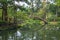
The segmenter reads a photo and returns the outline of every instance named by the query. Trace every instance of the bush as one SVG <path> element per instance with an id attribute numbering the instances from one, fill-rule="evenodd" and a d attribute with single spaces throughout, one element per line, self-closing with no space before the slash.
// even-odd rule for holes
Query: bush
<path id="1" fill-rule="evenodd" d="M 7 22 L 0 20 L 0 25 L 5 25 Z"/>

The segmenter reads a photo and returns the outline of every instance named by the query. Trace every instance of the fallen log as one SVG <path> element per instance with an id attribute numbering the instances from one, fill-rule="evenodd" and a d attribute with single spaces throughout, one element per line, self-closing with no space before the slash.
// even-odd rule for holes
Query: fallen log
<path id="1" fill-rule="evenodd" d="M 38 17 L 33 17 L 34 20 L 42 20 L 45 24 L 49 24 L 48 23 L 45 19 Z"/>

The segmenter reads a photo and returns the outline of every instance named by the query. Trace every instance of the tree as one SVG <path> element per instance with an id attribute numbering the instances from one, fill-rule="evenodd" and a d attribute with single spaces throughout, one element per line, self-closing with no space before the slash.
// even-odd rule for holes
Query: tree
<path id="1" fill-rule="evenodd" d="M 0 0 L 0 2 L 3 6 L 2 7 L 2 20 L 6 22 L 8 21 L 8 15 L 7 11 L 8 1 L 6 0 Z"/>
<path id="2" fill-rule="evenodd" d="M 3 9 L 2 12 L 2 20 L 7 22 L 8 20 L 7 8 L 7 3 L 5 2 L 3 3 L 1 4 L 3 4 L 2 9 Z"/>

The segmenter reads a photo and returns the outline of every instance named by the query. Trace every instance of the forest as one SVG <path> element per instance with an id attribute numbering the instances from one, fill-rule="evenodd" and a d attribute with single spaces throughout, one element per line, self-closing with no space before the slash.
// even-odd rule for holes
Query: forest
<path id="1" fill-rule="evenodd" d="M 20 30 L 23 30 L 24 31 L 24 30 L 27 31 L 28 30 L 28 31 L 34 31 L 34 32 L 36 31 L 37 32 L 37 38 L 35 40 L 60 40 L 59 36 L 60 34 L 59 34 L 60 33 L 59 30 L 60 30 L 60 0 L 0 0 L 0 31 L 2 31 L 2 30 L 8 30 L 8 29 L 11 29 L 12 30 L 12 29 L 16 29 L 17 28 L 17 29 L 20 28 Z M 54 37 L 53 38 L 48 38 L 52 36 L 56 36 L 56 38 Z M 39 34 L 42 37 L 42 39 L 39 38 Z M 48 35 L 48 37 L 47 38 L 45 38 L 46 37 L 46 35 Z M 30 39 L 25 39 L 25 40 L 30 40 Z M 35 36 L 31 34 L 30 35 Z M 33 38 L 31 40 L 34 40 Z M 21 39 L 21 40 L 24 40 L 24 39 Z M 50 33 L 50 35 L 48 33 Z M 7 40 L 6 38 L 5 40 Z M 45 35 L 45 34 L 47 34 Z M 45 35 L 45 37 L 44 36 Z M 38 30 L 38 31 L 37 30 Z M 28 34 L 27 34 L 28 35 Z M 54 35 L 55 34 L 55 35 Z"/>
<path id="2" fill-rule="evenodd" d="M 46 25 L 47 24 L 56 25 L 60 23 L 59 20 L 60 22 L 60 1 L 59 0 L 55 1 L 57 0 L 0 0 L 0 25 L 3 26 L 11 25 L 12 26 L 28 26 L 26 25 L 30 26 L 30 27 L 35 25 L 36 23 L 39 27 L 39 25 Z"/>

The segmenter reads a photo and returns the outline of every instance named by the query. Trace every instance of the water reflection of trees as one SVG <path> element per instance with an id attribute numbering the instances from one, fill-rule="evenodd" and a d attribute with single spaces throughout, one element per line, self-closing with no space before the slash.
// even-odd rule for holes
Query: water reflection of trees
<path id="1" fill-rule="evenodd" d="M 9 40 L 9 38 L 13 39 L 14 33 L 16 32 L 16 28 L 15 30 L 5 30 L 0 32 L 0 40 Z"/>
<path id="2" fill-rule="evenodd" d="M 56 26 L 52 25 L 54 26 L 49 25 L 45 25 L 37 28 L 33 28 L 33 30 L 19 30 L 21 29 L 15 30 L 17 29 L 13 30 L 9 30 L 1 31 L 0 34 L 0 40 L 60 40 L 60 28 L 59 30 L 60 27 L 58 26 Z M 35 31 L 35 29 L 36 29 L 36 30 Z"/>

